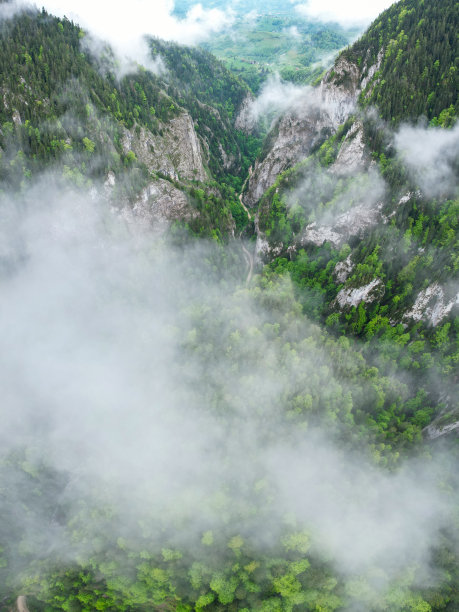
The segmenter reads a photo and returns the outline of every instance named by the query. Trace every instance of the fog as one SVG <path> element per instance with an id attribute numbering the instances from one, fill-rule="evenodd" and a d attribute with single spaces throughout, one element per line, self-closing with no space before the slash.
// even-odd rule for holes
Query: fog
<path id="1" fill-rule="evenodd" d="M 174 4 L 173 0 L 156 0 L 152 2 L 145 0 L 132 0 L 128 5 L 118 2 L 82 0 L 77 2 L 73 0 L 45 0 L 36 6 L 43 6 L 49 12 L 60 17 L 65 16 L 81 25 L 93 38 L 108 43 L 114 50 L 125 71 L 132 60 L 154 70 L 155 66 L 151 61 L 145 36 L 155 36 L 182 44 L 193 45 L 203 41 L 231 25 L 234 19 L 234 15 L 229 7 L 224 11 L 217 9 L 205 9 L 198 3 L 192 6 L 184 19 L 180 19 L 173 15 Z M 8 17 L 25 7 L 29 7 L 34 4 L 26 0 L 17 0 L 2 10 L 2 14 Z"/>
<path id="2" fill-rule="evenodd" d="M 255 549 L 273 546 L 284 528 L 286 516 L 295 516 L 296 526 L 310 530 L 315 553 L 327 557 L 343 575 L 358 575 L 377 565 L 384 573 L 381 589 L 407 564 L 419 564 L 428 575 L 430 552 L 440 529 L 450 522 L 453 499 L 439 487 L 440 462 L 427 457 L 410 462 L 393 474 L 374 467 L 365 450 L 345 451 L 336 442 L 340 428 L 323 415 L 310 423 L 285 420 L 285 396 L 294 389 L 301 394 L 308 383 L 329 370 L 327 395 L 345 387 L 333 377 L 332 359 L 327 346 L 321 344 L 319 330 L 296 310 L 291 285 L 283 280 L 281 308 L 261 308 L 256 292 L 241 288 L 245 275 L 215 267 L 215 247 L 202 243 L 190 244 L 186 251 L 169 246 L 166 238 L 126 223 L 95 196 L 55 186 L 53 176 L 46 176 L 19 199 L 4 195 L 1 202 L 1 256 L 0 339 L 2 404 L 1 459 L 25 449 L 30 471 L 43 464 L 62 474 L 67 484 L 56 499 L 51 489 L 38 504 L 66 505 L 70 517 L 79 515 L 83 499 L 90 508 L 111 504 L 117 518 L 109 521 L 100 517 L 86 523 L 87 534 L 103 533 L 111 539 L 136 533 L 140 520 L 156 529 L 173 529 L 174 544 L 189 547 L 209 528 L 247 536 Z M 37 556 L 85 559 L 99 543 L 96 537 L 73 541 L 64 524 L 51 521 L 44 508 L 36 507 L 23 518 L 23 543 L 33 533 Z M 304 340 L 312 350 L 299 361 L 286 356 L 284 342 L 289 336 Z M 285 327 L 284 340 L 271 340 L 264 330 L 275 324 Z M 15 493 L 24 489 L 10 481 L 9 506 L 21 505 Z M 248 511 L 259 506 L 263 521 Z M 287 314 L 292 307 L 297 317 Z"/>
<path id="3" fill-rule="evenodd" d="M 436 197 L 446 195 L 453 197 L 457 192 L 457 182 L 459 151 L 459 123 L 455 127 L 448 129 L 406 125 L 401 127 L 395 136 L 395 143 L 396 151 L 407 168 L 413 180 L 428 197 Z"/>
<path id="4" fill-rule="evenodd" d="M 257 122 L 263 120 L 268 120 L 273 121 L 288 111 L 303 108 L 313 101 L 314 91 L 311 86 L 301 86 L 291 83 L 283 81 L 277 73 L 268 77 L 262 88 L 260 93 L 255 99 L 251 101 L 248 111 L 247 111 L 251 121 Z"/>
<path id="5" fill-rule="evenodd" d="M 363 27 L 368 25 L 383 11 L 393 4 L 393 0 L 374 0 L 370 3 L 363 0 L 353 0 L 344 3 L 337 0 L 309 0 L 304 3 L 295 3 L 295 8 L 297 12 L 306 17 L 339 23 L 344 26 L 350 26 L 355 25 Z"/>
<path id="6" fill-rule="evenodd" d="M 52 170 L 18 193 L 1 193 L 0 202 L 0 386 L 2 393 L 0 451 L 4 512 L 19 530 L 4 528 L 19 565 L 26 551 L 38 558 L 85 562 L 107 542 L 147 533 L 153 546 L 165 543 L 191 550 L 209 529 L 246 537 L 256 555 L 275 549 L 286 527 L 309 532 L 312 554 L 332 564 L 343 578 L 366 576 L 379 569 L 373 587 L 384 593 L 405 567 L 418 567 L 423 586 L 439 581 L 430 559 L 441 530 L 454 524 L 457 488 L 444 485 L 457 468 L 447 454 L 429 449 L 390 470 L 378 467 L 367 444 L 338 421 L 350 419 L 349 394 L 357 383 L 338 377 L 336 363 L 337 344 L 331 344 L 318 326 L 305 317 L 287 278 L 272 287 L 245 287 L 245 271 L 238 244 L 223 246 L 192 240 L 178 247 L 168 236 L 125 220 L 103 195 L 103 184 L 88 192 L 63 185 Z M 436 184 L 449 185 L 454 159 L 456 130 L 446 133 L 403 127 L 394 139 L 398 152 L 426 193 L 435 193 Z M 310 206 L 324 202 L 324 193 L 331 193 L 332 206 L 318 210 L 317 219 L 326 224 L 364 200 L 370 208 L 385 196 L 385 184 L 377 171 L 355 173 L 348 183 L 315 167 L 292 198 L 299 200 L 307 192 Z M 254 118 L 281 113 L 303 103 L 310 89 L 284 84 L 277 78 L 268 82 L 253 107 Z M 204 25 L 227 17 L 197 8 L 186 19 Z M 169 21 L 172 5 L 164 2 L 155 9 L 177 33 L 187 22 Z M 35 475 L 49 469 L 51 482 L 29 483 L 23 473 Z M 134 29 L 125 40 L 132 58 L 132 42 L 144 33 Z M 94 10 L 95 26 L 103 8 L 80 4 L 79 11 Z M 300 406 L 314 403 L 321 409 L 309 416 Z M 420 133 L 430 153 L 419 154 Z M 371 381 L 359 395 L 373 397 Z M 339 417 L 328 406 L 340 398 Z M 109 34 L 93 29 L 95 34 L 110 41 Z M 116 8 L 113 23 L 122 23 Z M 21 471 L 10 468 L 17 461 Z"/>

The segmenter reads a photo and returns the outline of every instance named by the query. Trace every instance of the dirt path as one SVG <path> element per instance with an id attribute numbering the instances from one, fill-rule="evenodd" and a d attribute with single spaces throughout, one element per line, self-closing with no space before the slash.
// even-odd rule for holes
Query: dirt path
<path id="1" fill-rule="evenodd" d="M 246 286 L 251 282 L 253 275 L 254 261 L 254 257 L 252 253 L 248 250 L 244 244 L 241 238 L 241 245 L 245 260 L 246 260 L 248 271 L 246 281 Z M 245 180 L 239 195 L 239 200 L 242 206 L 246 212 L 248 216 L 249 221 L 253 218 L 250 212 L 243 202 L 243 193 L 248 180 L 252 175 L 252 165 L 249 169 L 248 175 Z"/>
<path id="2" fill-rule="evenodd" d="M 251 165 L 249 169 L 248 175 L 245 180 L 242 187 L 241 192 L 239 195 L 239 200 L 241 204 L 246 212 L 248 216 L 248 218 L 250 221 L 252 217 L 248 209 L 245 205 L 243 201 L 243 193 L 248 180 L 251 178 L 253 172 L 252 167 Z"/>
<path id="3" fill-rule="evenodd" d="M 254 258 L 253 256 L 241 241 L 241 245 L 247 264 L 248 268 L 248 272 L 246 280 L 246 285 L 249 285 L 251 281 L 253 276 Z"/>
<path id="4" fill-rule="evenodd" d="M 246 212 L 248 216 L 248 219 L 251 220 L 251 215 L 249 211 L 245 205 L 242 198 L 242 192 L 239 196 L 239 200 L 242 206 Z"/>
<path id="5" fill-rule="evenodd" d="M 29 612 L 29 610 L 27 606 L 27 601 L 25 596 L 22 595 L 17 598 L 16 603 L 17 612 Z"/>

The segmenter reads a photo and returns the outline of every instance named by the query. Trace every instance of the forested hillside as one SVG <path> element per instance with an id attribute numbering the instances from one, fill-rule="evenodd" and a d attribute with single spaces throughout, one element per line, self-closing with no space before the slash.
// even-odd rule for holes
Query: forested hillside
<path id="1" fill-rule="evenodd" d="M 375 64 L 380 53 L 382 57 L 378 70 L 362 92 L 361 101 L 364 106 L 376 104 L 382 117 L 386 120 L 393 122 L 425 116 L 428 120 L 440 121 L 441 125 L 450 126 L 457 113 L 458 91 L 457 25 L 459 21 L 459 6 L 454 0 L 443 0 L 439 2 L 421 2 L 413 0 L 396 4 L 383 13 L 364 36 L 344 54 L 352 61 L 359 63 L 370 56 L 369 66 Z"/>
<path id="2" fill-rule="evenodd" d="M 71 21 L 54 18 L 43 11 L 39 14 L 27 13 L 1 23 L 0 62 L 3 79 L 1 87 L 3 103 L 1 110 L 2 131 L 0 145 L 4 151 L 0 170 L 4 187 L 23 184 L 52 163 L 59 163 L 64 177 L 82 186 L 111 173 L 118 178 L 114 192 L 118 201 L 134 200 L 142 190 L 161 178 L 172 181 L 172 187 L 184 192 L 191 207 L 198 208 L 200 221 L 193 221 L 196 231 L 205 233 L 223 228 L 226 233 L 232 224 L 230 208 L 241 215 L 233 186 L 237 188 L 258 146 L 257 139 L 241 135 L 234 127 L 238 111 L 248 92 L 246 87 L 234 77 L 210 53 L 151 40 L 152 56 L 162 58 L 158 75 L 141 68 L 119 78 L 115 59 L 107 47 L 103 58 L 92 54 L 85 42 L 85 33 Z M 203 159 L 199 163 L 179 144 L 183 129 L 196 132 L 199 142 L 191 153 Z M 169 137 L 177 140 L 178 152 L 173 151 L 165 144 Z M 195 218 L 192 210 L 187 217 Z"/>
<path id="3" fill-rule="evenodd" d="M 459 221 L 457 146 L 457 48 L 455 27 L 457 11 L 455 2 L 404 2 L 396 3 L 374 23 L 360 41 L 342 53 L 336 65 L 345 67 L 344 73 L 329 72 L 325 80 L 333 95 L 340 95 L 338 87 L 355 87 L 356 73 L 360 82 L 355 90 L 359 102 L 341 126 L 305 159 L 279 176 L 260 201 L 257 218 L 259 254 L 268 264 L 269 274 L 290 275 L 297 287 L 304 311 L 336 333 L 361 338 L 363 353 L 383 372 L 408 369 L 417 377 L 419 388 L 430 394 L 437 394 L 437 406 L 450 382 L 457 383 L 458 347 Z M 436 415 L 446 417 L 442 423 L 454 422 L 458 415 L 457 394 L 453 393 Z M 420 73 L 431 74 L 438 68 L 437 80 L 427 85 Z M 401 41 L 396 60 L 391 55 L 397 44 Z M 389 339 L 396 343 L 386 352 Z M 428 372 L 437 379 L 434 386 Z"/>
<path id="4" fill-rule="evenodd" d="M 448 0 L 402 0 L 383 13 L 356 44 L 343 51 L 316 89 L 300 89 L 295 104 L 274 125 L 255 164 L 261 141 L 240 118 L 256 104 L 246 85 L 206 51 L 149 38 L 153 69 L 136 66 L 124 72 L 113 52 L 69 20 L 30 10 L 0 22 L 0 384 L 2 397 L 0 451 L 0 609 L 9 612 L 93 611 L 370 612 L 456 612 L 459 608 L 459 444 L 459 239 L 456 4 Z M 260 176 L 270 184 L 261 197 L 255 197 Z"/>

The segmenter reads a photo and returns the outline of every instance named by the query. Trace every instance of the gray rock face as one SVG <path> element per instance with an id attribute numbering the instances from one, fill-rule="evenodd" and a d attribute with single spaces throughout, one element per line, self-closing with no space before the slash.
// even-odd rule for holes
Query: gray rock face
<path id="1" fill-rule="evenodd" d="M 454 420 L 454 416 L 452 422 L 448 423 L 441 423 L 441 418 L 437 419 L 423 430 L 425 435 L 428 439 L 432 440 L 454 433 L 455 435 L 459 435 L 459 420 Z M 459 414 L 455 414 L 455 419 L 459 418 Z"/>
<path id="2" fill-rule="evenodd" d="M 248 94 L 241 104 L 239 111 L 234 124 L 236 129 L 244 132 L 249 134 L 253 132 L 256 126 L 256 121 L 252 111 L 252 104 L 254 100 L 253 96 L 250 94 Z"/>
<path id="3" fill-rule="evenodd" d="M 338 58 L 332 69 L 327 72 L 319 87 L 319 92 L 321 105 L 324 114 L 330 125 L 334 130 L 345 121 L 354 109 L 361 90 L 361 75 L 359 67 L 342 56 Z"/>
<path id="4" fill-rule="evenodd" d="M 348 132 L 341 146 L 337 158 L 329 170 L 335 174 L 342 175 L 353 174 L 366 168 L 369 162 L 364 141 L 363 125 L 360 121 L 356 121 Z"/>
<path id="5" fill-rule="evenodd" d="M 384 294 L 384 286 L 381 280 L 376 278 L 369 283 L 367 285 L 355 288 L 344 288 L 338 293 L 335 304 L 342 308 L 349 308 L 353 306 L 356 307 L 362 302 L 369 303 L 373 302 Z"/>
<path id="6" fill-rule="evenodd" d="M 281 118 L 273 129 L 269 150 L 263 159 L 256 162 L 255 166 L 244 201 L 247 206 L 254 207 L 265 192 L 275 181 L 278 174 L 291 167 L 309 155 L 315 146 L 319 144 L 328 136 L 335 132 L 339 126 L 346 120 L 355 107 L 360 90 L 360 70 L 356 65 L 341 57 L 324 78 L 319 88 L 306 92 L 304 102 Z M 349 145 L 350 149 L 341 162 L 342 166 L 350 165 L 352 156 L 362 148 L 361 126 L 357 125 Z"/>
<path id="7" fill-rule="evenodd" d="M 350 275 L 354 269 L 354 265 L 351 258 L 351 254 L 343 261 L 337 263 L 334 270 L 334 274 L 336 279 L 338 283 L 344 283 Z"/>
<path id="8" fill-rule="evenodd" d="M 379 53 L 377 58 L 376 63 L 367 68 L 367 62 L 365 62 L 363 73 L 364 75 L 366 71 L 365 77 L 362 80 L 360 88 L 364 92 L 366 99 L 370 96 L 376 84 L 379 80 L 374 78 L 378 70 L 380 69 L 382 61 L 384 57 L 384 49 L 381 49 Z"/>
<path id="9" fill-rule="evenodd" d="M 206 181 L 208 177 L 205 167 L 203 151 L 191 117 L 186 111 L 161 126 L 161 134 L 155 134 L 142 127 L 136 127 L 131 130 L 125 130 L 122 139 L 122 145 L 125 155 L 131 150 L 140 162 L 144 163 L 152 173 L 160 173 L 176 181 Z M 171 221 L 178 220 L 188 221 L 200 214 L 190 204 L 185 192 L 167 180 L 159 178 L 150 182 L 139 195 L 133 205 L 126 202 L 123 206 L 120 213 L 127 221 L 163 232 Z M 109 199 L 116 182 L 116 176 L 111 172 L 107 175 L 104 185 L 105 194 Z"/>
<path id="10" fill-rule="evenodd" d="M 432 326 L 436 326 L 450 313 L 454 306 L 459 305 L 459 293 L 450 299 L 447 299 L 445 290 L 437 281 L 419 293 L 411 310 L 405 314 L 405 318 L 410 318 L 417 322 L 423 319 L 429 322 Z"/>
<path id="11" fill-rule="evenodd" d="M 286 169 L 308 156 L 311 150 L 321 137 L 320 126 L 326 127 L 322 122 L 318 109 L 313 106 L 309 106 L 294 113 L 289 113 L 280 120 L 274 130 L 278 131 L 269 152 L 264 159 L 255 163 L 254 170 L 249 182 L 249 188 L 244 197 L 244 203 L 250 207 L 255 206 L 267 189 L 272 186 L 277 176 Z"/>
<path id="12" fill-rule="evenodd" d="M 191 118 L 189 114 L 185 112 L 173 119 L 163 127 L 162 135 L 154 135 L 144 128 L 129 130 L 125 130 L 122 140 L 122 146 L 125 154 L 132 150 L 138 159 L 148 167 L 151 172 L 159 172 L 173 179 L 193 180 L 204 181 L 208 178 L 204 165 L 202 149 Z"/>
<path id="13" fill-rule="evenodd" d="M 383 221 L 382 211 L 383 203 L 379 202 L 374 205 L 363 203 L 354 206 L 347 211 L 337 216 L 332 225 L 320 225 L 316 223 L 312 223 L 307 226 L 300 240 L 301 245 L 313 244 L 317 246 L 321 246 L 326 242 L 331 242 L 335 248 L 339 248 L 352 237 L 362 236 L 365 231 Z"/>

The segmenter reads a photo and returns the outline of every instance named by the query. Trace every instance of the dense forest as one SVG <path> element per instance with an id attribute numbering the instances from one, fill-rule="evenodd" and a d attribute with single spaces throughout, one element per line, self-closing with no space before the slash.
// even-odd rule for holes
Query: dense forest
<path id="1" fill-rule="evenodd" d="M 369 30 L 348 52 L 348 58 L 360 61 L 369 56 L 375 61 L 382 48 L 384 53 L 378 73 L 374 77 L 374 87 L 369 83 L 367 91 L 362 91 L 362 102 L 366 105 L 377 105 L 383 119 L 398 123 L 401 119 L 414 119 L 424 116 L 431 120 L 440 117 L 443 112 L 444 120 L 450 122 L 457 113 L 458 89 L 457 25 L 459 18 L 459 8 L 456 2 L 444 0 L 439 3 L 414 1 L 404 1 L 402 6 L 396 4 L 382 14 Z"/>
<path id="2" fill-rule="evenodd" d="M 306 159 L 281 173 L 253 210 L 243 207 L 243 193 L 262 143 L 257 129 L 238 129 L 238 117 L 260 82 L 241 79 L 207 51 L 149 38 L 151 54 L 161 68 L 155 72 L 139 66 L 120 76 L 115 55 L 107 46 L 98 57 L 88 47 L 88 33 L 69 20 L 28 10 L 0 23 L 1 108 L 0 113 L 0 349 L 2 401 L 0 449 L 0 611 L 22 610 L 18 599 L 25 595 L 30 612 L 114 610 L 239 611 L 453 612 L 459 609 L 458 465 L 459 381 L 459 217 L 457 147 L 457 4 L 451 0 L 402 0 L 383 13 L 359 40 L 340 54 L 366 84 L 345 122 L 333 134 L 325 133 Z M 184 206 L 161 232 L 145 212 L 156 189 Z M 345 43 L 342 32 L 313 32 L 306 46 L 305 70 L 316 54 Z M 286 3 L 264 3 L 266 24 Z M 363 228 L 342 229 L 362 222 L 352 211 L 365 209 Z M 325 81 L 347 85 L 331 68 Z M 358 150 L 357 166 L 341 161 Z M 190 5 L 182 1 L 175 9 L 184 14 Z M 276 139 L 268 133 L 265 152 Z M 183 134 L 194 143 L 189 154 Z"/>

